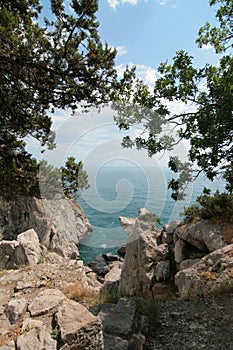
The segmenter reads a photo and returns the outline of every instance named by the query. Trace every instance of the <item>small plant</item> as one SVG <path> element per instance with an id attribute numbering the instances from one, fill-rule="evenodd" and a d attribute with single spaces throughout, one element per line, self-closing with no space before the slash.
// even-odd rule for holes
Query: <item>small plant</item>
<path id="1" fill-rule="evenodd" d="M 56 327 L 52 329 L 51 334 L 51 338 L 57 341 L 59 341 L 61 333 L 60 330 L 59 326 L 54 326 Z"/>
<path id="2" fill-rule="evenodd" d="M 34 327 L 31 325 L 27 324 L 26 327 L 22 328 L 21 327 L 20 334 L 21 335 L 25 335 L 31 331 Z"/>
<path id="3" fill-rule="evenodd" d="M 224 221 L 228 222 L 233 220 L 233 193 L 229 193 L 216 191 L 214 195 L 210 195 L 206 189 L 201 196 L 197 197 L 197 201 L 198 205 L 193 205 L 187 208 L 184 208 L 184 215 L 192 219 L 201 218 L 205 219 L 209 219 L 213 218 L 217 220 Z"/>
<path id="4" fill-rule="evenodd" d="M 156 214 L 152 213 L 147 213 L 145 214 L 140 216 L 139 219 L 145 222 L 148 222 L 152 224 L 158 223 L 159 225 L 161 224 L 160 219 Z"/>

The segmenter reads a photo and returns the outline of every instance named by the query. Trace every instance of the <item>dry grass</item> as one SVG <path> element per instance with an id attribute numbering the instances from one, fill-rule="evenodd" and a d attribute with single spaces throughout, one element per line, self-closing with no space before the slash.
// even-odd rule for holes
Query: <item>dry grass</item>
<path id="1" fill-rule="evenodd" d="M 63 292 L 68 298 L 78 302 L 84 302 L 89 305 L 93 305 L 98 303 L 99 299 L 99 293 L 95 292 L 89 288 L 82 285 L 78 282 L 74 282 L 76 283 L 71 284 L 63 289 Z"/>
<path id="2" fill-rule="evenodd" d="M 201 274 L 201 277 L 205 280 L 203 281 L 207 282 L 212 280 L 213 281 L 217 280 L 218 276 L 216 272 L 210 271 L 203 271 Z"/>
<path id="3" fill-rule="evenodd" d="M 14 342 L 20 334 L 21 330 L 22 322 L 17 322 L 16 324 L 9 329 L 6 333 L 2 334 L 0 334 L 0 346 L 6 345 L 10 343 L 13 339 Z"/>
<path id="4" fill-rule="evenodd" d="M 233 278 L 233 267 L 227 267 L 227 271 L 230 278 Z"/>

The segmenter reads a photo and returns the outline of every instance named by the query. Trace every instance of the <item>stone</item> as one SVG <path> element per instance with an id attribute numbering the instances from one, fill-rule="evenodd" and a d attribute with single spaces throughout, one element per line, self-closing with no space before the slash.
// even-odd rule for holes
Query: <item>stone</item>
<path id="1" fill-rule="evenodd" d="M 120 224 L 127 235 L 130 236 L 133 234 L 133 229 L 136 222 L 136 219 L 134 218 L 128 218 L 120 216 L 119 218 Z"/>
<path id="2" fill-rule="evenodd" d="M 39 320 L 26 319 L 23 323 L 22 329 L 21 332 L 22 334 L 18 337 L 16 342 L 17 350 L 33 350 L 31 349 L 40 350 L 56 350 L 57 348 L 57 341 L 51 338 L 51 336 L 43 322 Z"/>
<path id="3" fill-rule="evenodd" d="M 128 338 L 127 337 L 132 331 L 136 309 L 136 304 L 134 300 L 132 299 L 124 298 L 120 298 L 117 304 L 114 308 L 110 313 L 104 323 L 105 324 L 104 329 L 105 332 L 112 335 L 120 336 L 124 338 Z"/>
<path id="4" fill-rule="evenodd" d="M 220 248 L 221 248 L 227 244 L 224 242 L 224 238 L 221 226 L 213 223 L 207 220 L 202 219 L 196 220 L 188 223 L 188 224 L 179 225 L 175 230 L 175 234 L 182 240 L 187 242 L 197 248 L 202 252 L 206 252 L 207 251 L 211 252 Z"/>
<path id="5" fill-rule="evenodd" d="M 129 348 L 127 349 L 132 350 L 144 350 L 145 345 L 146 343 L 146 339 L 144 335 L 140 334 L 133 334 L 133 335 L 129 342 Z"/>
<path id="6" fill-rule="evenodd" d="M 213 292 L 224 290 L 225 286 L 233 284 L 233 244 L 222 247 L 204 257 L 198 262 L 194 265 L 184 270 L 178 272 L 175 276 L 175 283 L 178 288 L 180 296 L 199 295 L 206 295 Z M 211 261 L 211 264 L 208 262 Z"/>
<path id="7" fill-rule="evenodd" d="M 104 350 L 128 350 L 128 345 L 129 347 L 128 341 L 119 337 L 110 335 L 105 333 L 104 334 Z"/>
<path id="8" fill-rule="evenodd" d="M 187 259 L 180 262 L 179 267 L 179 271 L 184 270 L 200 262 L 200 259 L 196 258 L 197 259 Z"/>
<path id="9" fill-rule="evenodd" d="M 160 261 L 164 260 L 168 252 L 168 248 L 167 244 L 158 245 L 156 232 L 151 224 L 149 224 L 137 219 L 133 229 L 133 233 L 128 239 L 126 247 L 126 253 L 123 265 L 122 270 L 119 288 L 119 292 L 126 293 L 132 295 L 136 294 L 137 295 L 150 298 L 153 297 L 152 292 L 153 286 L 155 282 L 154 278 L 155 274 L 156 264 Z"/>
<path id="10" fill-rule="evenodd" d="M 18 235 L 17 240 L 19 243 L 19 245 L 23 247 L 23 249 L 25 256 L 26 264 L 31 265 L 36 265 L 38 262 L 42 254 L 42 249 L 41 249 L 37 233 L 32 229 L 30 229 Z M 17 252 L 15 254 L 17 257 Z"/>
<path id="11" fill-rule="evenodd" d="M 115 266 L 105 275 L 104 279 L 105 281 L 116 282 L 114 281 L 119 281 L 121 277 L 121 273 L 122 269 L 120 267 L 116 266 Z"/>
<path id="12" fill-rule="evenodd" d="M 18 321 L 26 313 L 27 309 L 27 305 L 28 303 L 26 299 L 24 298 L 20 298 L 22 299 L 14 299 L 10 300 L 7 306 L 5 311 L 7 316 L 9 320 L 12 324 Z"/>
<path id="13" fill-rule="evenodd" d="M 186 245 L 184 241 L 180 239 L 178 239 L 175 244 L 174 249 L 175 262 L 178 264 L 183 260 L 184 260 L 185 256 L 184 252 Z"/>
<path id="14" fill-rule="evenodd" d="M 41 244 L 45 246 L 48 250 L 56 252 L 65 257 L 79 256 L 78 247 L 79 239 L 83 237 L 92 230 L 91 226 L 84 212 L 74 199 L 62 198 L 52 199 L 29 197 L 23 197 L 20 201 L 14 200 L 7 200 L 1 197 L 0 214 L 0 240 L 16 240 L 18 235 L 19 234 L 30 229 L 34 229 L 37 233 Z"/>
<path id="15" fill-rule="evenodd" d="M 118 248 L 117 252 L 120 257 L 124 258 L 126 253 L 126 246 L 122 246 Z"/>
<path id="16" fill-rule="evenodd" d="M 58 307 L 66 298 L 65 296 L 60 290 L 56 289 L 46 289 L 38 294 L 29 305 L 28 309 L 32 317 L 45 314 L 46 313 L 50 310 Z"/>
<path id="17" fill-rule="evenodd" d="M 60 330 L 61 334 L 61 341 L 63 345 L 67 344 L 71 349 L 79 349 L 102 350 L 104 349 L 102 329 L 102 325 L 100 319 L 92 314 L 82 305 L 71 300 L 69 300 L 59 307 L 57 312 L 55 315 L 55 321 Z"/>
<path id="18" fill-rule="evenodd" d="M 162 282 L 168 279 L 170 274 L 170 261 L 168 260 L 164 260 L 166 261 L 159 261 L 156 266 L 155 273 L 156 281 L 158 282 Z"/>
<path id="19" fill-rule="evenodd" d="M 107 253 L 103 253 L 102 255 L 106 262 L 118 261 L 119 259 L 118 255 Z"/>

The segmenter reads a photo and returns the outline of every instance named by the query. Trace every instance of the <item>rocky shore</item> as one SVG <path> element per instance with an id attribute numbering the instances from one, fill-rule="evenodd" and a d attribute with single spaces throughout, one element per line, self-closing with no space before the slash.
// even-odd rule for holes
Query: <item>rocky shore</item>
<path id="1" fill-rule="evenodd" d="M 120 217 L 120 223 L 128 235 L 127 246 L 119 248 L 118 255 L 103 254 L 102 259 L 84 266 L 79 256 L 78 247 L 79 238 L 91 231 L 91 226 L 82 210 L 75 202 L 67 200 L 46 202 L 35 199 L 25 200 L 17 206 L 13 203 L 2 202 L 0 228 L 0 350 L 52 349 L 73 350 L 103 349 L 107 350 L 122 349 L 138 350 L 215 349 L 233 349 L 233 232 L 232 223 L 216 223 L 205 220 L 186 220 L 181 223 L 173 222 L 157 230 L 147 209 L 140 209 L 137 219 Z"/>

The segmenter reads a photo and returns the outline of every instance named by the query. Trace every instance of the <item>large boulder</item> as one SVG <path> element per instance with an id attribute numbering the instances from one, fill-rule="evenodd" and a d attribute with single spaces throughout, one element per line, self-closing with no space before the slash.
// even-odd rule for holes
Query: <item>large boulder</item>
<path id="1" fill-rule="evenodd" d="M 62 343 L 66 346 L 64 349 L 79 349 L 102 350 L 104 349 L 102 329 L 102 324 L 99 318 L 91 314 L 85 307 L 78 303 L 70 300 L 65 303 L 59 307 L 57 312 L 55 315 L 55 321 L 60 331 L 60 338 Z"/>
<path id="2" fill-rule="evenodd" d="M 73 258 L 79 258 L 79 253 L 77 247 L 80 238 L 84 236 L 91 230 L 91 226 L 85 214 L 75 200 L 66 198 L 50 199 L 40 199 L 33 197 L 22 197 L 20 201 L 12 200 L 0 199 L 0 240 L 15 240 L 19 234 L 29 229 L 34 229 L 38 234 L 40 243 L 44 245 L 48 250 L 57 252 L 61 255 Z"/>
<path id="3" fill-rule="evenodd" d="M 221 248 L 228 244 L 224 240 L 224 236 L 222 230 L 222 226 L 214 223 L 209 220 L 200 219 L 202 220 L 196 220 L 180 225 L 175 229 L 174 234 L 181 240 L 186 242 L 190 244 L 198 249 L 203 252 L 207 252 L 207 251 L 211 252 L 217 249 Z"/>
<path id="4" fill-rule="evenodd" d="M 132 225 L 130 231 L 128 224 L 126 232 L 129 232 L 129 236 L 126 247 L 126 253 L 122 271 L 119 289 L 121 292 L 133 295 L 140 295 L 146 297 L 153 297 L 153 288 L 154 284 L 164 278 L 165 281 L 169 274 L 169 261 L 165 263 L 160 263 L 165 260 L 168 252 L 168 248 L 167 244 L 162 244 L 158 245 L 157 240 L 159 233 L 151 222 L 144 221 L 140 215 Z M 124 224 L 127 220 L 119 218 L 124 230 Z"/>
<path id="5" fill-rule="evenodd" d="M 37 233 L 32 229 L 30 229 L 18 235 L 17 240 L 9 241 L 0 241 L 0 269 L 8 269 L 17 268 L 23 265 L 37 265 L 44 253 L 46 249 L 45 249 L 40 245 Z"/>
<path id="6" fill-rule="evenodd" d="M 233 244 L 224 246 L 224 247 L 216 250 L 209 254 L 203 257 L 200 261 L 188 268 L 178 272 L 175 276 L 175 283 L 178 288 L 180 296 L 206 295 L 213 292 L 221 292 L 227 290 L 228 287 L 232 288 L 233 284 Z"/>

